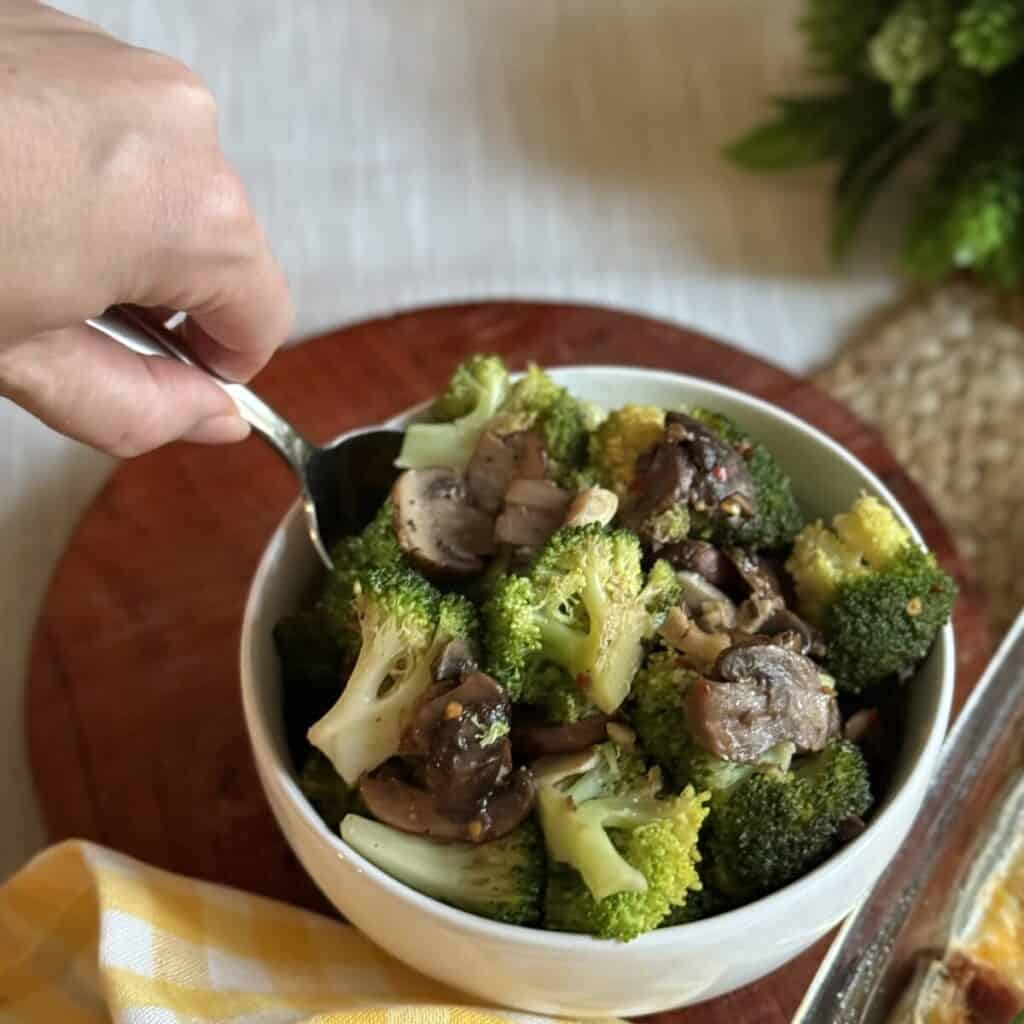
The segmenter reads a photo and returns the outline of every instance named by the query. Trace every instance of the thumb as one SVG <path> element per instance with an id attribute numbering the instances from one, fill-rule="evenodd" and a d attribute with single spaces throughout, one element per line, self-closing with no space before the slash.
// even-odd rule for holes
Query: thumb
<path id="1" fill-rule="evenodd" d="M 242 440 L 250 431 L 229 396 L 205 374 L 173 360 L 139 355 L 124 348 L 83 324 L 13 342 L 0 348 L 0 393 L 63 434 L 119 457 L 133 457 L 177 439 L 206 443 L 224 443 Z"/>

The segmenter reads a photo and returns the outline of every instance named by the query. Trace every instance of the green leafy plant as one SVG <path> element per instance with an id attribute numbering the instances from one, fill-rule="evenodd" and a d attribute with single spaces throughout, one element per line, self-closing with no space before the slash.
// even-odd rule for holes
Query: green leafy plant
<path id="1" fill-rule="evenodd" d="M 727 153 L 737 164 L 756 171 L 783 171 L 826 161 L 837 163 L 831 244 L 834 259 L 845 256 L 872 201 L 912 155 L 928 163 L 928 182 L 918 193 L 906 230 L 902 259 L 909 272 L 923 280 L 936 280 L 956 270 L 970 270 L 993 284 L 1013 288 L 1024 278 L 1024 22 L 1023 0 L 808 0 L 801 23 L 811 70 L 825 80 L 820 93 L 776 99 L 776 116 L 727 147 Z"/>

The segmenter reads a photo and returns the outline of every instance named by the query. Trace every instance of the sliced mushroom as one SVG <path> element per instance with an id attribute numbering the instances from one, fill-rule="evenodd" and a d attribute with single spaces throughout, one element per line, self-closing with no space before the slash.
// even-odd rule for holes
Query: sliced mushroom
<path id="1" fill-rule="evenodd" d="M 466 472 L 468 493 L 474 504 L 485 512 L 495 516 L 500 509 L 509 486 L 515 478 L 543 479 L 546 472 L 546 459 L 543 441 L 539 435 L 529 430 L 520 430 L 505 435 L 487 429 L 481 436 Z"/>
<path id="2" fill-rule="evenodd" d="M 535 797 L 535 787 L 530 770 L 524 767 L 514 771 L 507 784 L 471 817 L 457 819 L 440 811 L 434 795 L 428 790 L 417 787 L 399 779 L 364 776 L 360 784 L 360 794 L 367 808 L 375 818 L 400 830 L 439 839 L 484 842 L 499 838 L 514 829 L 530 815 Z"/>
<path id="3" fill-rule="evenodd" d="M 572 723 L 551 725 L 537 719 L 524 707 L 514 709 L 511 739 L 513 752 L 518 760 L 532 761 L 538 758 L 586 750 L 606 740 L 610 719 L 604 715 L 597 715 Z"/>
<path id="4" fill-rule="evenodd" d="M 578 493 L 568 507 L 564 523 L 565 526 L 580 526 L 595 523 L 606 525 L 613 520 L 618 510 L 619 502 L 618 496 L 614 492 L 595 486 Z"/>
<path id="5" fill-rule="evenodd" d="M 706 672 L 711 670 L 718 658 L 730 646 L 731 638 L 727 633 L 708 633 L 691 620 L 683 609 L 678 607 L 670 610 L 659 632 L 665 642 L 679 652 L 690 666 L 699 672 Z"/>
<path id="6" fill-rule="evenodd" d="M 443 648 L 435 660 L 433 667 L 433 677 L 436 681 L 441 682 L 454 679 L 478 668 L 475 655 L 470 645 L 462 638 L 450 640 Z"/>
<path id="7" fill-rule="evenodd" d="M 638 459 L 635 483 L 631 499 L 623 510 L 621 517 L 625 525 L 637 532 L 645 540 L 651 543 L 650 525 L 657 517 L 678 505 L 685 504 L 695 473 L 695 467 L 678 444 L 665 441 L 658 444 Z"/>
<path id="8" fill-rule="evenodd" d="M 817 629 L 788 608 L 783 607 L 773 612 L 761 625 L 762 631 L 784 646 L 788 646 L 802 654 L 819 658 L 825 657 L 826 649 L 824 635 Z"/>
<path id="9" fill-rule="evenodd" d="M 475 575 L 484 569 L 483 557 L 494 553 L 493 518 L 469 503 L 464 476 L 451 468 L 405 470 L 397 479 L 391 493 L 396 534 L 403 550 L 411 562 L 432 579 L 450 579 Z"/>
<path id="10" fill-rule="evenodd" d="M 702 678 L 691 686 L 686 695 L 687 720 L 695 741 L 714 755 L 730 761 L 751 762 L 779 743 L 787 741 L 794 743 L 799 753 L 822 750 L 835 729 L 837 718 L 835 694 L 823 682 L 818 669 L 810 659 L 774 644 L 756 643 L 732 647 L 720 654 L 713 671 L 713 679 Z"/>
<path id="11" fill-rule="evenodd" d="M 425 758 L 424 785 L 433 793 L 438 810 L 461 817 L 472 816 L 504 782 L 511 770 L 511 748 L 507 737 L 509 730 L 509 703 L 504 689 L 489 676 L 475 671 L 462 676 L 455 684 L 437 684 L 428 690 L 415 712 L 411 723 L 403 735 L 400 750 L 405 756 L 416 755 Z"/>
<path id="12" fill-rule="evenodd" d="M 687 539 L 665 547 L 659 551 L 659 557 L 667 560 L 677 569 L 703 577 L 707 582 L 730 597 L 739 598 L 745 593 L 744 583 L 735 566 L 725 553 L 707 541 L 691 539 Z"/>
<path id="13" fill-rule="evenodd" d="M 685 414 L 672 412 L 666 416 L 666 440 L 681 445 L 695 468 L 695 473 L 691 487 L 690 506 L 698 511 L 706 511 L 714 518 L 749 518 L 756 514 L 756 490 L 745 459 L 739 452 L 703 423 Z"/>
<path id="14" fill-rule="evenodd" d="M 784 603 L 780 595 L 755 593 L 743 601 L 737 610 L 736 621 L 736 627 L 742 631 L 751 634 L 764 632 L 770 634 L 770 630 L 765 628 L 766 624 L 780 612 L 784 610 Z"/>
<path id="15" fill-rule="evenodd" d="M 499 543 L 515 547 L 535 549 L 541 547 L 562 524 L 572 498 L 571 494 L 547 480 L 525 479 L 516 479 L 511 484 L 505 496 L 505 505 L 495 524 L 494 539 Z"/>

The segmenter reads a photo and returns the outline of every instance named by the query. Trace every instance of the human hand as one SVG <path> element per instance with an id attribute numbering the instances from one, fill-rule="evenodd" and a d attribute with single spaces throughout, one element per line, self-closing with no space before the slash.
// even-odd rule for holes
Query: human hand
<path id="1" fill-rule="evenodd" d="M 135 355 L 83 324 L 116 303 L 190 314 L 182 328 L 183 343 L 207 366 L 232 379 L 247 380 L 263 366 L 291 328 L 292 308 L 287 286 L 252 212 L 240 181 L 220 151 L 214 99 L 188 69 L 167 57 L 123 44 L 91 25 L 30 0 L 0 0 L 0 117 L 6 140 L 0 151 L 0 391 L 57 430 L 115 455 L 133 456 L 178 438 L 205 443 L 239 440 L 249 432 L 226 393 L 203 374 L 178 362 Z"/>

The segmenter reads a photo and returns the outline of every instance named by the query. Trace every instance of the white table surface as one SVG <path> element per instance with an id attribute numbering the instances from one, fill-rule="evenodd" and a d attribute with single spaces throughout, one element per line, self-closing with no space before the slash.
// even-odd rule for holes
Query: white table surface
<path id="1" fill-rule="evenodd" d="M 817 172 L 769 179 L 746 176 L 723 163 L 717 147 L 757 118 L 765 97 L 791 84 L 799 66 L 795 0 L 549 0 L 78 0 L 65 0 L 64 8 L 136 43 L 172 53 L 196 68 L 219 98 L 226 151 L 240 169 L 290 279 L 300 312 L 296 336 L 382 312 L 456 298 L 549 297 L 621 306 L 696 326 L 799 372 L 824 360 L 859 321 L 893 293 L 895 282 L 873 245 L 839 276 L 826 262 L 827 174 Z M 0 565 L 0 815 L 0 878 L 45 843 L 27 771 L 22 720 L 23 683 L 32 628 L 54 565 L 77 520 L 114 466 L 112 460 L 58 437 L 6 402 L 0 402 Z"/>

